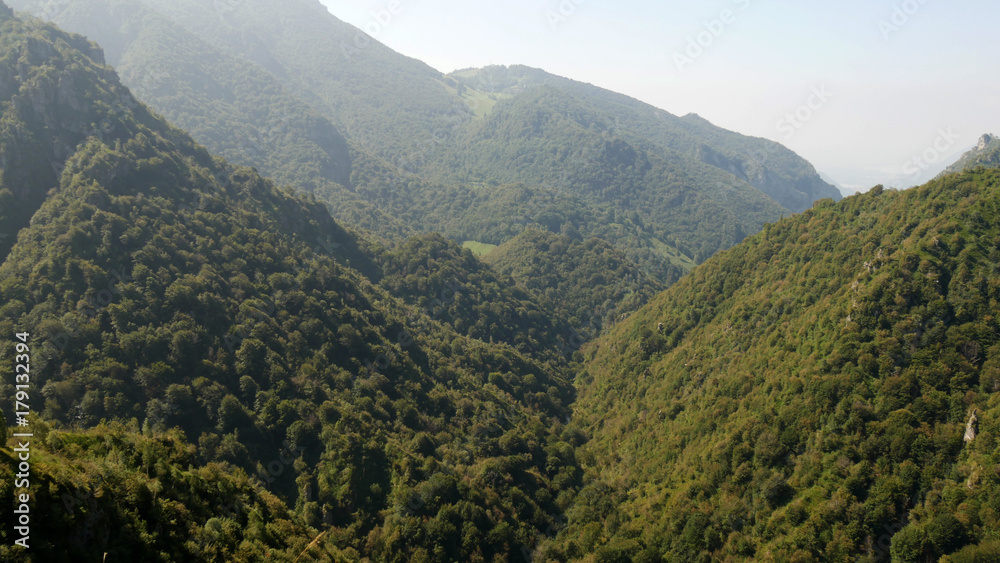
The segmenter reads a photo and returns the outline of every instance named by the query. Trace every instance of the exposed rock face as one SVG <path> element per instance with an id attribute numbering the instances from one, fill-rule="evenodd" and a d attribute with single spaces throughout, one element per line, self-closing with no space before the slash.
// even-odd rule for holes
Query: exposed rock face
<path id="1" fill-rule="evenodd" d="M 3 28 L 4 56 L 0 61 L 0 122 L 5 123 L 0 129 L 0 197 L 17 203 L 0 206 L 0 238 L 0 261 L 6 256 L 16 238 L 16 233 L 24 228 L 45 199 L 49 190 L 59 185 L 63 167 L 81 144 L 91 137 L 108 140 L 120 137 L 127 129 L 121 117 L 134 111 L 141 111 L 144 119 L 153 119 L 120 84 L 112 68 L 105 66 L 103 51 L 81 35 L 60 34 L 58 41 L 46 39 L 53 31 L 45 24 L 32 21 L 16 26 L 9 7 L 0 0 L 0 24 Z"/>
<path id="2" fill-rule="evenodd" d="M 960 158 L 952 165 L 945 169 L 938 177 L 942 177 L 951 174 L 971 171 L 979 167 L 995 169 L 1000 167 L 1000 137 L 994 134 L 984 134 L 980 138 L 976 146 L 973 147 Z"/>
<path id="3" fill-rule="evenodd" d="M 974 410 L 967 424 L 964 440 L 967 443 L 972 442 L 976 437 L 978 433 L 978 421 L 977 412 Z"/>
<path id="4" fill-rule="evenodd" d="M 696 149 L 694 156 L 703 162 L 721 169 L 752 185 L 790 211 L 798 213 L 810 208 L 815 201 L 826 198 L 837 200 L 842 197 L 836 188 L 822 180 L 818 175 L 805 175 L 795 178 L 784 176 L 774 171 L 767 161 L 767 156 L 729 157 L 703 143 Z"/>

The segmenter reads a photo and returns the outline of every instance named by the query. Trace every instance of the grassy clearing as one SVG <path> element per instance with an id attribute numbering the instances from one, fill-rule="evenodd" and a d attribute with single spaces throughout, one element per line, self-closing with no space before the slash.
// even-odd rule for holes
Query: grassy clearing
<path id="1" fill-rule="evenodd" d="M 477 256 L 485 256 L 497 248 L 496 245 L 487 244 L 474 241 L 465 241 L 463 244 L 463 248 L 468 248 Z"/>

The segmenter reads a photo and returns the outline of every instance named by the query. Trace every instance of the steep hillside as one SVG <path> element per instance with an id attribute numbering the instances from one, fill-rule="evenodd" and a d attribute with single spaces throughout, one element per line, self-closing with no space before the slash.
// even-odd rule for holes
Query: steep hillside
<path id="1" fill-rule="evenodd" d="M 57 186 L 64 162 L 81 142 L 90 135 L 113 136 L 120 124 L 116 118 L 120 113 L 138 105 L 111 70 L 105 67 L 101 50 L 81 36 L 56 34 L 45 27 L 27 35 L 4 5 L 0 17 L 0 30 L 6 43 L 0 57 L 0 148 L 0 234 L 0 258 L 5 256 L 14 242 L 16 233 L 28 224 L 28 220 L 45 199 L 48 190 Z"/>
<path id="2" fill-rule="evenodd" d="M 346 139 L 334 122 L 294 94 L 288 83 L 255 62 L 217 48 L 138 0 L 98 0 L 55 2 L 12 0 L 10 4 L 99 41 L 107 49 L 107 60 L 137 96 L 214 153 L 235 164 L 253 167 L 274 180 L 315 194 L 325 201 L 337 201 L 338 218 L 393 239 L 412 234 L 412 229 L 352 193 L 351 178 L 354 160 L 372 158 Z"/>
<path id="3" fill-rule="evenodd" d="M 994 561 L 999 557 L 1000 477 L 996 422 L 1000 417 L 1000 327 L 995 320 L 1000 297 L 1000 171 L 982 171 L 945 178 L 903 193 L 878 188 L 835 204 L 828 200 L 799 216 L 782 221 L 705 263 L 585 351 L 586 371 L 578 377 L 580 397 L 573 410 L 594 438 L 581 457 L 595 478 L 568 516 L 571 527 L 550 547 L 555 557 L 570 559 L 596 549 L 600 561 L 633 556 L 642 560 L 877 561 L 901 561 Z"/>
<path id="4" fill-rule="evenodd" d="M 140 430 L 139 425 L 103 424 L 86 431 L 58 430 L 36 421 L 30 454 L 32 479 L 45 485 L 34 492 L 33 505 L 43 507 L 29 537 L 28 551 L 5 540 L 0 552 L 7 562 L 96 562 L 123 560 L 176 561 L 293 561 L 302 553 L 301 561 L 342 559 L 350 554 L 321 541 L 310 545 L 315 533 L 299 521 L 283 502 L 256 479 L 220 463 L 205 463 L 178 431 L 154 435 Z M 274 466 L 284 469 L 303 455 L 301 450 L 285 446 L 273 453 Z M 0 446 L 0 467 L 17 464 L 17 453 Z M 14 493 L 6 474 L 0 492 L 7 499 Z M 9 511 L 3 513 L 4 526 L 11 528 Z"/>
<path id="5" fill-rule="evenodd" d="M 749 137 L 720 128 L 693 114 L 680 118 L 634 99 L 584 83 L 553 75 L 538 69 L 516 65 L 510 67 L 496 66 L 458 71 L 450 76 L 471 88 L 485 92 L 499 100 L 525 93 L 540 87 L 556 88 L 571 94 L 599 111 L 617 135 L 629 140 L 637 140 L 660 151 L 667 150 L 704 163 L 753 186 L 788 210 L 799 212 L 809 208 L 815 201 L 826 198 L 840 199 L 839 190 L 821 179 L 812 165 L 782 145 L 765 139 Z M 726 184 L 734 184 L 730 177 Z"/>
<path id="6" fill-rule="evenodd" d="M 382 208 L 407 224 L 419 225 L 421 229 L 438 232 L 456 241 L 475 241 L 499 246 L 528 229 L 540 229 L 577 238 L 599 238 L 609 242 L 642 267 L 647 274 L 666 285 L 676 280 L 694 264 L 694 251 L 675 238 L 645 222 L 636 211 L 621 211 L 554 188 L 530 187 L 520 183 L 500 184 L 495 182 L 446 185 L 426 182 L 415 176 L 396 177 L 384 166 L 360 166 L 356 172 L 359 195 L 381 203 Z M 330 204 L 339 217 L 339 205 Z"/>
<path id="7" fill-rule="evenodd" d="M 245 0 L 213 3 L 194 0 L 141 0 L 147 5 L 221 51 L 250 61 L 266 69 L 300 98 L 313 104 L 344 125 L 348 135 L 374 154 L 394 162 L 422 150 L 468 116 L 465 105 L 445 84 L 443 75 L 422 62 L 400 55 L 357 29 L 335 18 L 316 0 L 295 1 Z"/>
<path id="8" fill-rule="evenodd" d="M 484 341 L 505 343 L 532 357 L 550 361 L 557 366 L 568 354 L 572 332 L 568 319 L 556 308 L 539 306 L 546 301 L 520 287 L 511 277 L 499 274 L 456 243 L 436 234 L 411 238 L 385 255 L 384 276 L 380 284 L 393 294 L 412 304 L 432 311 L 460 333 Z"/>
<path id="9" fill-rule="evenodd" d="M 776 220 L 788 211 L 754 187 L 723 170 L 667 149 L 654 146 L 617 128 L 614 115 L 566 90 L 550 86 L 540 86 L 510 99 L 498 102 L 492 113 L 472 131 L 456 153 L 455 161 L 442 160 L 442 175 L 448 170 L 478 169 L 490 180 L 506 183 L 518 181 L 555 188 L 602 207 L 635 214 L 659 240 L 672 240 L 698 263 L 717 251 L 739 243 L 747 234 L 756 232 L 767 222 Z"/>
<path id="10" fill-rule="evenodd" d="M 954 164 L 948 167 L 940 176 L 956 173 L 971 171 L 977 167 L 982 166 L 988 168 L 996 168 L 1000 167 L 1000 138 L 989 134 L 984 134 L 980 139 L 976 147 L 967 152 Z"/>
<path id="11" fill-rule="evenodd" d="M 24 154 L 44 153 L 51 138 L 70 138 L 73 116 L 90 107 L 104 110 L 101 129 L 87 133 L 58 162 L 61 173 L 51 185 L 52 162 L 10 157 L 3 161 L 3 179 L 17 173 L 21 192 L 45 194 L 0 268 L 0 332 L 30 332 L 32 425 L 40 432 L 32 446 L 38 472 L 31 482 L 34 521 L 54 524 L 32 528 L 33 556 L 39 561 L 155 558 L 164 561 L 274 559 L 324 561 L 354 556 L 395 562 L 425 559 L 486 560 L 509 558 L 551 526 L 580 483 L 574 451 L 583 438 L 562 428 L 574 393 L 561 360 L 540 361 L 501 342 L 493 343 L 455 333 L 448 316 L 418 298 L 408 305 L 371 281 L 381 276 L 382 258 L 334 222 L 321 203 L 280 190 L 249 168 L 228 166 L 138 103 L 113 110 L 115 101 L 132 99 L 90 44 L 43 23 L 12 20 L 4 10 L 0 61 L 16 60 L 16 75 L 44 83 L 91 85 L 18 102 L 33 83 L 5 92 L 4 109 L 32 103 L 11 144 Z M 0 495 L 12 494 L 14 441 L 0 446 Z M 0 535 L 3 556 L 22 557 L 13 546 L 11 513 L 6 510 Z M 0 388 L 5 425 L 13 423 L 14 386 Z M 16 348 L 3 346 L 0 364 L 14 366 Z M 489 291 L 471 277 L 463 288 Z M 539 331 L 531 317 L 522 326 L 531 335 Z"/>
<path id="12" fill-rule="evenodd" d="M 422 230 L 452 234 L 453 221 L 468 221 L 477 210 L 441 218 L 436 209 L 450 205 L 449 194 L 494 182 L 502 186 L 522 184 L 551 191 L 581 214 L 630 216 L 637 232 L 617 235 L 598 225 L 560 224 L 552 232 L 573 229 L 606 239 L 662 281 L 672 280 L 681 265 L 702 260 L 791 211 L 800 211 L 822 197 L 840 197 L 801 159 L 776 143 L 748 138 L 687 118 L 677 118 L 630 98 L 523 67 L 502 70 L 519 85 L 499 87 L 469 72 L 445 76 L 422 63 L 393 52 L 368 35 L 334 18 L 315 0 L 208 2 L 164 0 L 13 0 L 16 6 L 113 46 L 112 62 L 141 97 L 177 124 L 191 129 L 196 139 L 235 162 L 256 167 L 280 180 L 314 192 L 343 220 L 394 240 Z M 344 132 L 349 159 L 344 159 L 344 145 L 332 131 Z M 518 224 L 518 214 L 499 217 L 508 225 Z M 404 183 L 410 192 L 390 195 Z M 489 196 L 510 199 L 506 192 Z"/>
<path id="13" fill-rule="evenodd" d="M 636 310 L 663 289 L 662 285 L 649 278 L 636 263 L 630 261 L 621 253 L 600 239 L 578 240 L 544 231 L 528 229 L 484 258 L 497 272 L 508 275 L 534 293 L 553 310 L 569 320 L 581 340 L 593 337 L 607 325 Z"/>

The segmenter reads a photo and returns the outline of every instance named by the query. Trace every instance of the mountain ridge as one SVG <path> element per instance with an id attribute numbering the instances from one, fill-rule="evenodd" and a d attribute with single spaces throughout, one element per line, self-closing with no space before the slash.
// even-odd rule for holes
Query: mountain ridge
<path id="1" fill-rule="evenodd" d="M 577 519 L 561 540 L 548 544 L 552 555 L 595 549 L 624 558 L 661 554 L 667 561 L 753 558 L 780 561 L 813 560 L 920 561 L 948 556 L 954 561 L 986 561 L 1000 553 L 992 541 L 995 475 L 986 478 L 981 468 L 994 466 L 996 441 L 962 441 L 973 412 L 978 411 L 979 429 L 992 432 L 998 412 L 996 365 L 1000 333 L 991 314 L 998 297 L 995 270 L 1000 173 L 993 169 L 946 177 L 903 193 L 877 187 L 866 194 L 820 204 L 806 212 L 771 225 L 732 249 L 719 253 L 583 350 L 586 368 L 577 379 L 579 398 L 574 408 L 592 438 L 581 455 L 596 487 L 605 487 L 625 500 L 613 512 L 618 528 L 606 529 L 585 506 L 575 507 Z M 592 528 L 604 529 L 609 540 L 581 544 L 578 538 Z"/>
<path id="2" fill-rule="evenodd" d="M 138 90 L 144 81 L 163 84 L 143 96 L 154 108 L 193 131 L 200 142 L 240 164 L 257 166 L 270 176 L 318 194 L 340 218 L 394 241 L 416 232 L 453 230 L 433 212 L 446 192 L 496 180 L 503 186 L 523 183 L 576 195 L 576 181 L 610 192 L 637 185 L 624 171 L 592 166 L 588 155 L 567 155 L 552 175 L 539 165 L 516 174 L 495 162 L 497 140 L 481 136 L 475 151 L 468 145 L 500 102 L 531 94 L 526 90 L 515 96 L 490 92 L 502 90 L 479 79 L 489 73 L 443 75 L 420 62 L 398 54 L 371 37 L 355 45 L 363 33 L 330 15 L 319 3 L 272 3 L 254 0 L 214 7 L 191 0 L 168 2 L 157 0 L 70 0 L 60 12 L 48 11 L 37 0 L 13 0 L 16 7 L 52 18 L 63 25 L 120 46 L 128 55 L 121 75 Z M 577 98 L 576 106 L 591 106 L 604 123 L 602 132 L 559 129 L 535 145 L 523 144 L 526 159 L 547 163 L 551 146 L 569 146 L 574 135 L 585 134 L 584 146 L 598 148 L 605 135 L 624 148 L 652 155 L 657 172 L 639 183 L 645 198 L 662 201 L 650 210 L 620 198 L 593 197 L 564 199 L 567 205 L 586 204 L 585 214 L 632 213 L 644 214 L 639 244 L 594 225 L 587 230 L 601 233 L 654 275 L 669 280 L 679 263 L 670 255 L 681 254 L 698 262 L 789 211 L 799 211 L 821 197 L 838 197 L 837 192 L 825 192 L 809 165 L 781 146 L 726 133 L 713 140 L 701 137 L 715 128 L 692 124 L 624 96 L 523 67 L 510 67 Z M 283 130 L 301 128 L 274 126 L 268 114 L 291 106 L 276 95 L 258 98 L 250 107 L 230 107 L 213 98 L 198 104 L 183 104 L 172 90 L 197 92 L 188 76 L 199 76 L 206 63 L 187 57 L 191 73 L 160 57 L 173 50 L 166 43 L 154 50 L 127 40 L 127 35 L 147 25 L 126 15 L 139 8 L 155 12 L 161 20 L 213 47 L 213 56 L 246 62 L 258 75 L 269 74 L 268 80 L 310 109 L 285 109 L 297 121 L 312 111 L 346 137 L 350 159 L 339 171 L 351 170 L 349 180 L 310 166 L 285 166 L 326 157 L 307 140 L 293 142 Z M 235 65 L 215 72 L 214 77 L 235 93 L 241 80 Z M 88 18 L 82 5 L 113 5 L 118 18 Z M 403 198 L 387 198 L 381 194 L 405 183 L 412 192 Z M 581 227 L 575 222 L 554 225 L 553 232 Z M 157 80 L 150 69 L 169 69 Z M 385 182 L 367 172 L 378 167 Z M 684 225 L 684 215 L 701 217 Z M 343 44 L 357 46 L 345 56 Z M 228 135 L 229 130 L 242 132 L 235 140 Z M 743 209 L 749 201 L 759 209 Z M 414 208 L 413 199 L 427 202 Z"/>
<path id="3" fill-rule="evenodd" d="M 752 182 L 778 186 L 792 199 L 824 191 L 810 165 L 779 145 L 718 129 L 695 115 L 675 117 L 623 96 L 524 67 L 467 70 L 443 77 L 372 46 L 389 65 L 381 85 L 423 75 L 435 101 L 471 103 L 385 127 L 394 107 L 372 117 L 358 98 L 343 100 L 348 125 L 331 112 L 350 79 L 326 76 L 317 91 L 289 74 L 320 75 L 336 65 L 327 60 L 305 70 L 281 58 L 323 26 L 287 38 L 302 14 L 330 22 L 313 1 L 284 21 L 258 22 L 277 14 L 274 4 L 147 0 L 170 13 L 224 28 L 203 61 L 192 60 L 209 42 L 132 0 L 66 0 L 57 16 L 95 15 L 142 83 L 141 60 L 186 38 L 198 47 L 146 90 L 207 137 L 233 155 L 286 174 L 278 185 L 252 166 L 223 159 L 130 94 L 95 43 L 29 16 L 10 15 L 0 0 L 0 230 L 0 246 L 0 334 L 31 333 L 32 553 L 16 551 L 11 510 L 0 515 L 0 555 L 17 560 L 298 561 L 826 561 L 967 563 L 1000 560 L 1000 441 L 1000 265 L 1000 170 L 978 165 L 902 193 L 879 186 L 855 197 L 821 199 L 794 215 Z M 7 424 L 0 448 L 0 497 L 15 494 L 16 442 Z M 16 390 L 0 385 L 0 412 L 13 422 Z M 372 236 L 346 224 L 338 213 L 373 227 L 382 217 L 395 219 Z M 481 260 L 455 240 L 498 245 Z M 0 365 L 16 365 L 20 349 L 3 345 Z M 241 67 L 236 48 L 252 51 L 252 66 Z M 189 63 L 200 84 L 178 82 Z M 241 139 L 218 138 L 231 122 Z M 326 48 L 354 32 L 341 26 Z M 402 135 L 370 152 L 392 130 Z M 281 30 L 272 46 L 264 30 Z"/>
<path id="4" fill-rule="evenodd" d="M 946 175 L 951 174 L 971 171 L 977 167 L 981 166 L 989 168 L 996 168 L 1000 167 L 1000 139 L 995 135 L 989 134 L 985 134 L 979 138 L 978 144 L 962 155 L 958 160 L 943 171 L 938 177 L 942 177 Z"/>
<path id="5" fill-rule="evenodd" d="M 32 498 L 31 559 L 91 561 L 105 553 L 116 559 L 195 560 L 325 560 L 363 557 L 400 562 L 430 557 L 466 560 L 510 557 L 549 527 L 580 482 L 574 448 L 585 438 L 562 427 L 574 395 L 566 362 L 549 319 L 527 294 L 513 291 L 468 253 L 439 240 L 439 251 L 392 255 L 341 227 L 315 197 L 278 188 L 251 168 L 228 165 L 139 103 L 117 105 L 127 93 L 110 69 L 78 51 L 92 44 L 32 18 L 3 20 L 0 71 L 6 77 L 15 67 L 29 86 L 5 92 L 3 125 L 17 124 L 18 135 L 0 134 L 0 154 L 48 154 L 49 137 L 72 140 L 57 178 L 48 158 L 3 160 L 0 191 L 16 167 L 25 189 L 41 196 L 6 256 L 0 268 L 0 331 L 30 333 L 33 478 L 26 487 Z M 521 331 L 492 343 L 491 326 L 452 328 L 475 291 L 490 299 L 472 309 L 484 318 L 493 306 Z M 0 495 L 14 494 L 16 447 L 6 429 L 0 449 Z M 3 512 L 0 553 L 19 561 L 26 555 L 13 544 L 13 513 Z M 0 388 L 4 418 L 13 422 L 14 386 Z M 425 294 L 427 283 L 448 284 L 448 275 L 466 275 L 446 293 Z M 0 361 L 14 365 L 14 347 L 0 348 Z M 59 83 L 82 85 L 57 95 Z M 404 259 L 412 257 L 417 271 L 411 277 Z M 76 107 L 78 120 L 61 118 Z M 77 122 L 95 127 L 78 133 Z"/>
<path id="6" fill-rule="evenodd" d="M 787 165 L 790 160 L 802 159 L 778 143 L 761 138 L 749 137 L 720 128 L 694 113 L 680 117 L 625 95 L 571 79 L 550 74 L 543 70 L 522 65 L 462 69 L 450 75 L 470 86 L 474 86 L 489 92 L 504 94 L 514 90 L 521 92 L 530 87 L 558 85 L 630 110 L 615 125 L 622 130 L 631 127 L 639 129 L 660 145 L 695 156 L 701 145 L 720 156 L 727 153 L 732 156 L 732 145 L 743 146 L 744 156 L 733 169 L 727 171 L 752 184 L 793 212 L 799 212 L 811 206 L 814 201 L 825 198 L 840 199 L 839 190 L 821 180 L 812 165 L 797 166 L 792 173 L 811 178 L 807 193 L 783 196 L 771 189 L 765 181 L 768 174 L 775 175 L 767 165 L 771 162 Z M 679 132 L 648 126 L 656 123 L 667 123 L 708 136 L 712 140 L 710 145 L 692 141 L 690 136 L 677 136 Z M 636 127 L 638 115 L 647 121 L 647 126 Z M 789 180 L 788 175 L 778 174 L 776 179 Z"/>

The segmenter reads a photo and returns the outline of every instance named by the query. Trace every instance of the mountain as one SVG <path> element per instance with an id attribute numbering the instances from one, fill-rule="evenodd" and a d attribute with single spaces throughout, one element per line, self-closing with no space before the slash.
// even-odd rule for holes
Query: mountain
<path id="1" fill-rule="evenodd" d="M 980 139 L 976 147 L 967 152 L 955 163 L 947 168 L 940 176 L 950 174 L 964 172 L 972 170 L 980 166 L 991 168 L 996 168 L 1000 167 L 1000 139 L 993 135 L 988 134 L 984 134 Z"/>
<path id="2" fill-rule="evenodd" d="M 884 561 L 993 561 L 1000 557 L 996 514 L 1000 490 L 995 433 L 1000 410 L 1000 331 L 995 318 L 1000 232 L 1000 171 L 980 169 L 903 192 L 876 189 L 837 203 L 829 202 L 777 223 L 711 259 L 583 350 L 586 370 L 579 375 L 575 419 L 593 438 L 580 452 L 590 483 L 568 515 L 570 526 L 540 552 L 560 561 L 596 551 L 598 560 L 655 560 Z"/>
<path id="3" fill-rule="evenodd" d="M 524 67 L 470 69 L 445 76 L 366 39 L 311 1 L 281 3 L 105 0 L 28 3 L 18 5 L 108 38 L 108 56 L 92 41 L 0 6 L 0 234 L 0 331 L 14 339 L 0 350 L 0 366 L 32 360 L 27 392 L 0 385 L 6 439 L 0 446 L 0 497 L 30 490 L 32 552 L 15 547 L 14 512 L 0 516 L 0 555 L 16 560 L 293 561 L 993 561 L 1000 558 L 996 421 L 1000 415 L 1000 329 L 994 316 L 1000 297 L 1000 171 L 979 165 L 903 193 L 881 188 L 837 202 L 809 165 L 780 145 L 723 131 L 693 115 L 676 118 L 623 96 Z M 25 488 L 16 483 L 22 442 L 6 427 L 31 428 L 31 476 Z M 137 100 L 106 61 L 113 61 L 149 97 L 151 107 Z M 167 115 L 189 124 L 208 148 L 155 112 L 162 105 Z M 481 260 L 456 241 L 498 246 Z"/>
<path id="4" fill-rule="evenodd" d="M 339 127 L 291 93 L 286 81 L 276 77 L 255 63 L 217 49 L 143 3 L 131 0 L 95 0 L 84 2 L 11 2 L 15 8 L 28 10 L 42 18 L 56 21 L 63 26 L 96 39 L 107 49 L 108 63 L 115 67 L 128 87 L 173 123 L 185 129 L 213 152 L 235 163 L 254 167 L 273 179 L 339 202 L 340 217 L 369 230 L 373 225 L 391 239 L 412 235 L 412 229 L 350 193 L 352 164 L 358 157 L 359 148 L 347 140 Z"/>
<path id="5" fill-rule="evenodd" d="M 473 256 L 471 252 L 436 233 L 412 238 L 392 249 L 384 257 L 384 277 L 378 282 L 392 294 L 412 305 L 431 311 L 461 334 L 484 341 L 505 343 L 534 358 L 547 360 L 558 370 L 560 359 L 565 359 L 573 330 L 565 313 L 530 292 L 501 270 L 492 268 Z"/>
<path id="6" fill-rule="evenodd" d="M 536 299 L 566 318 L 579 334 L 579 340 L 588 340 L 608 325 L 639 308 L 664 288 L 644 273 L 641 267 L 603 240 L 594 238 L 583 241 L 545 231 L 529 229 L 499 247 L 483 259 L 498 273 L 506 274 L 537 295 Z"/>
<path id="7" fill-rule="evenodd" d="M 641 147 L 665 153 L 681 167 L 691 165 L 690 158 L 725 173 L 723 183 L 737 186 L 732 177 L 751 185 L 790 211 L 797 213 L 809 208 L 816 201 L 827 198 L 841 199 L 836 188 L 822 180 L 814 168 L 787 148 L 768 140 L 744 136 L 715 126 L 695 114 L 678 117 L 629 97 L 584 83 L 553 75 L 539 69 L 517 65 L 509 67 L 497 66 L 457 71 L 450 76 L 464 85 L 500 100 L 521 95 L 541 87 L 557 88 L 585 103 L 587 109 L 599 111 L 611 133 L 640 143 Z M 581 110 L 567 111 L 571 115 L 581 115 Z M 586 123 L 601 123 L 592 117 Z"/>
<path id="8" fill-rule="evenodd" d="M 564 427 L 574 395 L 567 363 L 542 345 L 560 343 L 551 318 L 522 291 L 443 241 L 431 239 L 388 251 L 340 226 L 317 199 L 279 188 L 250 168 L 229 165 L 134 99 L 92 43 L 37 20 L 16 18 L 0 3 L 0 109 L 0 191 L 21 205 L 5 214 L 5 228 L 20 229 L 0 268 L 0 331 L 27 334 L 31 368 L 27 398 L 31 412 L 31 559 L 44 561 L 146 560 L 338 560 L 362 557 L 385 561 L 506 559 L 547 533 L 582 483 L 574 453 L 584 437 Z M 0 449 L 0 495 L 15 494 L 16 443 L 9 435 Z M 493 334 L 494 326 L 466 326 L 457 316 L 469 302 L 477 318 L 494 311 L 507 334 Z M 13 542 L 13 513 L 4 511 L 0 553 L 19 561 L 25 555 Z M 14 385 L 0 389 L 6 428 L 16 422 Z M 0 363 L 12 367 L 20 352 L 12 345 L 0 349 Z"/>
<path id="9" fill-rule="evenodd" d="M 494 68 L 443 75 L 425 64 L 392 51 L 364 33 L 340 21 L 314 0 L 196 2 L 191 0 L 64 0 L 56 4 L 34 0 L 12 0 L 13 5 L 109 45 L 109 61 L 144 100 L 212 150 L 239 164 L 254 166 L 280 181 L 316 193 L 342 221 L 397 241 L 416 232 L 436 231 L 455 238 L 499 245 L 520 233 L 514 225 L 581 232 L 582 236 L 605 238 L 665 284 L 677 278 L 691 262 L 699 262 L 786 214 L 803 210 L 819 199 L 840 197 L 805 161 L 776 143 L 724 131 L 694 116 L 675 117 L 630 98 L 524 67 Z M 489 241 L 459 233 L 455 223 L 471 224 L 480 207 L 442 217 L 437 209 L 450 206 L 454 192 L 501 212 L 504 226 Z M 543 192 L 563 210 L 557 221 L 536 222 L 511 208 L 523 186 Z M 577 220 L 570 216 L 609 217 L 622 228 L 608 229 L 602 221 Z"/>
<path id="10" fill-rule="evenodd" d="M 751 185 L 715 167 L 671 151 L 648 146 L 616 129 L 610 113 L 567 90 L 543 85 L 497 103 L 492 112 L 466 138 L 454 153 L 454 160 L 445 158 L 436 164 L 444 178 L 452 170 L 481 170 L 486 180 L 504 183 L 517 182 L 548 187 L 574 196 L 601 209 L 620 210 L 632 215 L 657 247 L 668 241 L 698 263 L 717 251 L 730 246 L 788 211 Z M 705 227 L 710 224 L 717 226 L 712 231 Z"/>
<path id="11" fill-rule="evenodd" d="M 89 135 L 114 135 L 119 124 L 115 121 L 116 113 L 128 106 L 136 106 L 136 101 L 120 84 L 112 71 L 103 66 L 103 55 L 97 47 L 81 36 L 61 36 L 70 48 L 55 52 L 46 41 L 26 40 L 19 44 L 20 49 L 5 48 L 0 66 L 0 99 L 5 101 L 0 119 L 0 234 L 0 257 L 6 256 L 15 241 L 16 232 L 28 225 L 28 221 L 44 200 L 49 190 L 57 185 L 65 161 L 75 147 Z M 10 9 L 4 6 L 0 22 L 6 29 L 17 26 Z M 74 71 L 81 67 L 90 68 L 91 72 L 83 74 Z M 93 103 L 98 98 L 109 100 L 106 104 Z M 57 99 L 66 101 L 56 105 Z"/>

